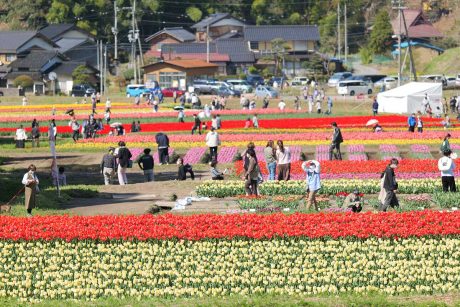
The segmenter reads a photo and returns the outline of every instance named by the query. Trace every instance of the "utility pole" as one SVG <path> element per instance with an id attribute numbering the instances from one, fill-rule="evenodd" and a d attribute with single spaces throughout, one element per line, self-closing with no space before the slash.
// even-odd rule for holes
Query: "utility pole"
<path id="1" fill-rule="evenodd" d="M 340 20 L 340 3 L 338 3 L 337 8 L 337 56 L 340 61 L 341 58 L 341 37 Z"/>
<path id="2" fill-rule="evenodd" d="M 114 36 L 114 63 L 115 67 L 116 75 L 118 75 L 118 13 L 119 9 L 118 9 L 116 0 L 114 0 L 114 27 L 112 27 L 112 32 Z"/>
<path id="3" fill-rule="evenodd" d="M 107 49 L 107 45 L 106 43 L 104 50 L 104 95 L 108 95 L 107 77 L 107 73 L 108 59 Z"/>
<path id="4" fill-rule="evenodd" d="M 402 54 L 401 48 L 402 28 L 402 16 L 403 12 L 402 11 L 403 9 L 401 0 L 393 0 L 393 9 L 397 9 L 398 11 L 398 20 L 399 26 L 398 28 L 399 30 L 397 34 L 398 38 L 398 87 L 401 86 L 402 70 L 402 61 L 401 52 Z"/>
<path id="5" fill-rule="evenodd" d="M 136 35 L 139 47 L 139 54 L 140 60 L 139 62 L 141 66 L 144 66 L 143 52 L 142 49 L 141 41 L 139 33 L 140 33 L 137 22 L 137 20 L 135 24 L 136 28 Z M 140 68 L 139 69 L 140 71 Z"/>
<path id="6" fill-rule="evenodd" d="M 410 63 L 411 71 L 413 74 L 414 81 L 417 81 L 416 71 L 415 69 L 415 65 L 413 57 L 411 45 L 411 41 L 409 35 L 409 33 L 407 27 L 405 16 L 406 15 L 402 14 L 403 21 L 406 35 L 406 41 L 408 44 L 408 48 L 410 60 Z"/>
<path id="7" fill-rule="evenodd" d="M 345 1 L 344 8 L 344 61 L 347 62 L 348 52 L 348 42 L 347 25 L 347 5 Z"/>
<path id="8" fill-rule="evenodd" d="M 206 47 L 207 63 L 211 62 L 210 61 L 210 56 L 209 51 L 210 53 L 209 38 L 209 25 L 208 23 L 206 30 Z"/>

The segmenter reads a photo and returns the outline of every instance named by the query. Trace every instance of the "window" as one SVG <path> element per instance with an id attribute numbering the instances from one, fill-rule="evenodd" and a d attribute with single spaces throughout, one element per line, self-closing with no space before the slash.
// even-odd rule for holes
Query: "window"
<path id="1" fill-rule="evenodd" d="M 11 62 L 15 60 L 16 59 L 16 55 L 14 54 L 7 54 L 6 53 L 5 58 L 7 62 Z"/>
<path id="2" fill-rule="evenodd" d="M 26 72 L 30 70 L 29 69 L 28 67 L 18 67 L 18 71 L 22 72 Z"/>
<path id="3" fill-rule="evenodd" d="M 163 43 L 161 42 L 160 42 L 156 44 L 157 48 L 157 51 L 161 51 Z"/>
<path id="4" fill-rule="evenodd" d="M 159 84 L 161 88 L 166 88 L 173 87 L 173 83 L 178 84 L 180 79 L 185 79 L 186 77 L 186 73 L 182 72 L 160 72 L 159 75 Z"/>
<path id="5" fill-rule="evenodd" d="M 257 41 L 251 41 L 250 44 L 250 49 L 253 50 L 259 50 L 259 42 Z"/>

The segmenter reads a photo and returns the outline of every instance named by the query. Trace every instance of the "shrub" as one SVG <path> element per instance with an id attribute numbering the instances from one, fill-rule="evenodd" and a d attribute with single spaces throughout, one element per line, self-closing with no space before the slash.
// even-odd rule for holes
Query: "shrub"
<path id="1" fill-rule="evenodd" d="M 15 87 L 19 87 L 26 88 L 32 87 L 34 83 L 33 79 L 29 76 L 25 75 L 20 75 L 14 79 L 13 84 Z"/>
<path id="2" fill-rule="evenodd" d="M 89 75 L 87 67 L 84 65 L 80 65 L 76 67 L 72 73 L 72 78 L 75 84 L 89 84 L 90 82 L 90 75 Z"/>
<path id="3" fill-rule="evenodd" d="M 211 160 L 211 155 L 209 153 L 205 153 L 200 160 L 200 163 L 206 164 L 210 162 Z"/>
<path id="4" fill-rule="evenodd" d="M 371 51 L 370 50 L 370 49 L 364 47 L 360 49 L 360 56 L 362 64 L 368 64 L 372 63 L 372 58 L 373 56 Z"/>
<path id="5" fill-rule="evenodd" d="M 259 71 L 256 67 L 252 66 L 251 65 L 248 69 L 249 74 L 258 74 L 259 72 Z"/>
<path id="6" fill-rule="evenodd" d="M 172 164 L 177 162 L 177 161 L 180 157 L 180 155 L 175 152 L 173 152 L 172 155 L 169 156 L 169 163 L 171 163 Z"/>

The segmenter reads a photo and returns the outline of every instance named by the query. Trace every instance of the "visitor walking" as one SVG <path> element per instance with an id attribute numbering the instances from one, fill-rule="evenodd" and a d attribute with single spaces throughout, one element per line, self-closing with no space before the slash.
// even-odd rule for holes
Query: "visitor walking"
<path id="1" fill-rule="evenodd" d="M 132 155 L 128 148 L 127 149 L 126 144 L 123 140 L 118 143 L 119 147 L 116 150 L 115 154 L 118 159 L 118 171 L 117 169 L 119 184 L 122 185 L 127 185 L 128 181 L 126 173 L 127 169 L 128 168 L 132 167 L 132 163 L 131 159 Z"/>
<path id="2" fill-rule="evenodd" d="M 80 126 L 76 119 L 74 117 L 69 123 L 70 128 L 71 126 L 72 132 L 72 138 L 74 141 L 75 144 L 78 140 L 79 136 L 79 132 Z"/>
<path id="3" fill-rule="evenodd" d="M 50 141 L 52 141 L 56 142 L 57 134 L 57 127 L 53 118 L 50 122 L 48 129 L 48 136 Z"/>
<path id="4" fill-rule="evenodd" d="M 39 190 L 39 180 L 36 174 L 36 165 L 32 164 L 28 166 L 28 171 L 23 177 L 22 182 L 25 186 L 25 208 L 28 216 L 32 216 L 32 209 L 36 207 L 36 195 Z"/>
<path id="5" fill-rule="evenodd" d="M 373 117 L 374 116 L 378 115 L 378 112 L 379 104 L 377 100 L 377 96 L 376 98 L 375 96 L 372 104 Z"/>
<path id="6" fill-rule="evenodd" d="M 269 105 L 269 100 L 268 96 L 265 96 L 263 100 L 262 107 L 263 109 L 267 109 Z"/>
<path id="7" fill-rule="evenodd" d="M 194 135 L 194 133 L 198 128 L 199 135 L 201 135 L 201 122 L 200 118 L 196 115 L 198 114 L 193 114 L 194 122 L 194 126 L 192 127 L 191 134 Z"/>
<path id="8" fill-rule="evenodd" d="M 306 161 L 302 164 L 302 168 L 306 174 L 306 187 L 307 201 L 306 210 L 310 210 L 311 206 L 313 205 L 316 211 L 319 211 L 318 205 L 316 199 L 316 195 L 318 191 L 321 187 L 320 178 L 320 163 L 315 160 Z"/>
<path id="9" fill-rule="evenodd" d="M 276 151 L 274 147 L 274 141 L 270 139 L 267 143 L 266 147 L 264 149 L 264 156 L 266 164 L 267 169 L 269 173 L 269 180 L 275 180 L 276 174 Z"/>
<path id="10" fill-rule="evenodd" d="M 28 98 L 24 95 L 22 101 L 22 106 L 27 106 L 28 102 Z"/>
<path id="11" fill-rule="evenodd" d="M 32 147 L 41 147 L 39 146 L 40 132 L 39 123 L 37 122 L 32 128 L 31 132 L 32 140 Z"/>
<path id="12" fill-rule="evenodd" d="M 408 128 L 409 126 L 408 130 L 409 132 L 413 132 L 415 131 L 415 127 L 417 122 L 416 121 L 415 115 L 413 112 L 408 118 Z"/>
<path id="13" fill-rule="evenodd" d="M 151 154 L 150 155 L 151 150 L 150 148 L 146 148 L 145 150 L 144 148 L 143 155 L 138 159 L 138 164 L 140 168 L 143 172 L 145 178 L 145 182 L 149 182 L 154 181 L 154 160 Z"/>
<path id="14" fill-rule="evenodd" d="M 211 122 L 211 128 L 218 129 L 217 119 L 217 115 L 215 113 L 212 117 Z"/>
<path id="15" fill-rule="evenodd" d="M 451 192 L 456 192 L 456 187 L 454 175 L 455 168 L 455 164 L 452 158 L 453 153 L 449 150 L 443 152 L 443 157 L 438 160 L 438 168 L 441 172 L 441 176 L 443 191 L 446 192 L 450 191 Z"/>
<path id="16" fill-rule="evenodd" d="M 450 145 L 449 140 L 451 136 L 448 132 L 444 138 L 442 143 L 440 147 L 440 152 L 443 153 L 449 151 L 451 151 L 451 149 Z"/>
<path id="17" fill-rule="evenodd" d="M 290 172 L 291 156 L 291 152 L 289 147 L 285 147 L 282 140 L 278 140 L 277 143 L 276 157 L 278 169 L 278 180 L 282 180 L 287 181 L 290 179 Z"/>
<path id="18" fill-rule="evenodd" d="M 179 109 L 178 114 L 178 122 L 184 123 L 184 120 L 185 114 L 183 109 Z"/>
<path id="19" fill-rule="evenodd" d="M 340 128 L 339 129 L 336 122 L 332 122 L 331 125 L 333 129 L 332 139 L 331 144 L 329 150 L 329 160 L 333 160 L 333 155 L 336 160 L 342 160 L 342 158 L 340 148 L 340 144 L 343 143 L 343 139 Z"/>
<path id="20" fill-rule="evenodd" d="M 104 185 L 108 185 L 112 184 L 112 180 L 114 176 L 117 167 L 116 158 L 114 154 L 115 148 L 111 147 L 110 147 L 107 153 L 104 155 L 100 165 L 101 169 L 101 172 L 104 178 Z"/>
<path id="21" fill-rule="evenodd" d="M 286 106 L 286 104 L 282 98 L 278 104 L 278 108 L 280 111 L 284 111 Z"/>
<path id="22" fill-rule="evenodd" d="M 217 125 L 217 129 L 221 129 L 222 121 L 220 115 L 220 114 L 215 115 L 217 116 L 216 121 Z"/>
<path id="23" fill-rule="evenodd" d="M 209 147 L 210 153 L 211 161 L 217 161 L 217 152 L 218 148 L 221 144 L 218 133 L 214 127 L 211 127 L 211 130 L 207 133 L 205 141 L 206 141 L 206 145 Z"/>
<path id="24" fill-rule="evenodd" d="M 329 96 L 328 95 L 327 101 L 327 105 L 328 109 L 326 113 L 326 114 L 330 115 L 332 113 L 333 101 L 331 97 Z"/>
<path id="25" fill-rule="evenodd" d="M 106 111 L 108 108 L 109 112 L 110 110 L 112 106 L 112 105 L 111 101 L 109 97 L 107 97 L 105 105 Z"/>
<path id="26" fill-rule="evenodd" d="M 254 114 L 252 120 L 252 124 L 254 128 L 259 128 L 259 124 L 257 114 Z"/>
<path id="27" fill-rule="evenodd" d="M 423 122 L 420 115 L 417 115 L 417 131 L 418 133 L 422 133 L 423 131 Z"/>
<path id="28" fill-rule="evenodd" d="M 259 174 L 260 170 L 258 164 L 255 151 L 252 149 L 248 149 L 247 152 L 248 164 L 248 168 L 246 172 L 244 177 L 245 179 L 245 188 L 246 194 L 247 196 L 252 195 L 258 195 L 258 182 Z"/>
<path id="29" fill-rule="evenodd" d="M 156 134 L 155 139 L 158 146 L 159 165 L 161 165 L 165 164 L 169 165 L 169 152 L 168 154 L 169 146 L 169 139 L 167 135 L 162 132 Z"/>
<path id="30" fill-rule="evenodd" d="M 21 124 L 17 130 L 16 131 L 15 137 L 16 143 L 16 148 L 25 148 L 25 141 L 27 140 L 27 136 L 22 124 Z"/>
<path id="31" fill-rule="evenodd" d="M 380 186 L 381 190 L 378 199 L 380 202 L 379 210 L 385 212 L 387 211 L 388 207 L 399 207 L 399 202 L 396 196 L 396 193 L 398 189 L 398 183 L 397 185 L 394 169 L 396 169 L 399 163 L 397 159 L 393 158 L 388 165 L 382 175 Z"/>

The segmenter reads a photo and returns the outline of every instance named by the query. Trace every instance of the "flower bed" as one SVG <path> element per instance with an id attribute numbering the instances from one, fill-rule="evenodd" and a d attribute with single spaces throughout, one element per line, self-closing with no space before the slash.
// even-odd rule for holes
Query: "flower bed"
<path id="1" fill-rule="evenodd" d="M 460 212 L 450 213 L 419 211 L 420 212 L 373 214 L 281 214 L 259 215 L 252 214 L 214 215 L 210 214 L 187 216 L 169 215 L 71 217 L 67 216 L 48 216 L 28 218 L 0 217 L 0 254 L 3 264 L 0 268 L 0 297 L 11 297 L 29 301 L 49 299 L 94 299 L 102 297 L 182 297 L 271 294 L 302 295 L 379 292 L 388 294 L 448 292 L 460 290 Z"/>
<path id="2" fill-rule="evenodd" d="M 430 151 L 430 150 L 429 146 L 425 145 L 415 144 L 410 146 L 410 150 L 409 155 L 414 159 L 433 159 L 433 157 Z"/>
<path id="3" fill-rule="evenodd" d="M 320 194 L 330 195 L 334 195 L 339 192 L 351 192 L 357 187 L 362 193 L 369 194 L 375 194 L 380 192 L 380 179 L 331 179 L 322 181 L 322 187 L 319 191 Z M 240 195 L 245 193 L 243 181 L 227 181 L 222 183 L 207 181 L 198 186 L 196 190 L 198 195 L 212 197 L 228 197 Z M 262 195 L 304 195 L 306 191 L 305 186 L 305 180 L 292 180 L 287 182 L 267 181 L 259 186 L 259 190 Z M 408 194 L 431 193 L 441 190 L 441 184 L 440 179 L 424 178 L 422 179 L 402 179 L 398 180 L 399 186 L 398 191 L 403 194 Z"/>
<path id="4" fill-rule="evenodd" d="M 361 145 L 351 145 L 347 146 L 348 154 L 348 160 L 353 161 L 367 161 L 368 159 L 367 155 L 365 152 L 365 150 L 364 145 L 360 144 Z"/>
<path id="5" fill-rule="evenodd" d="M 397 145 L 383 144 L 379 146 L 379 155 L 381 160 L 384 160 L 388 161 L 392 159 L 393 158 L 400 160 L 402 159 L 400 155 L 399 151 L 396 146 Z"/>

